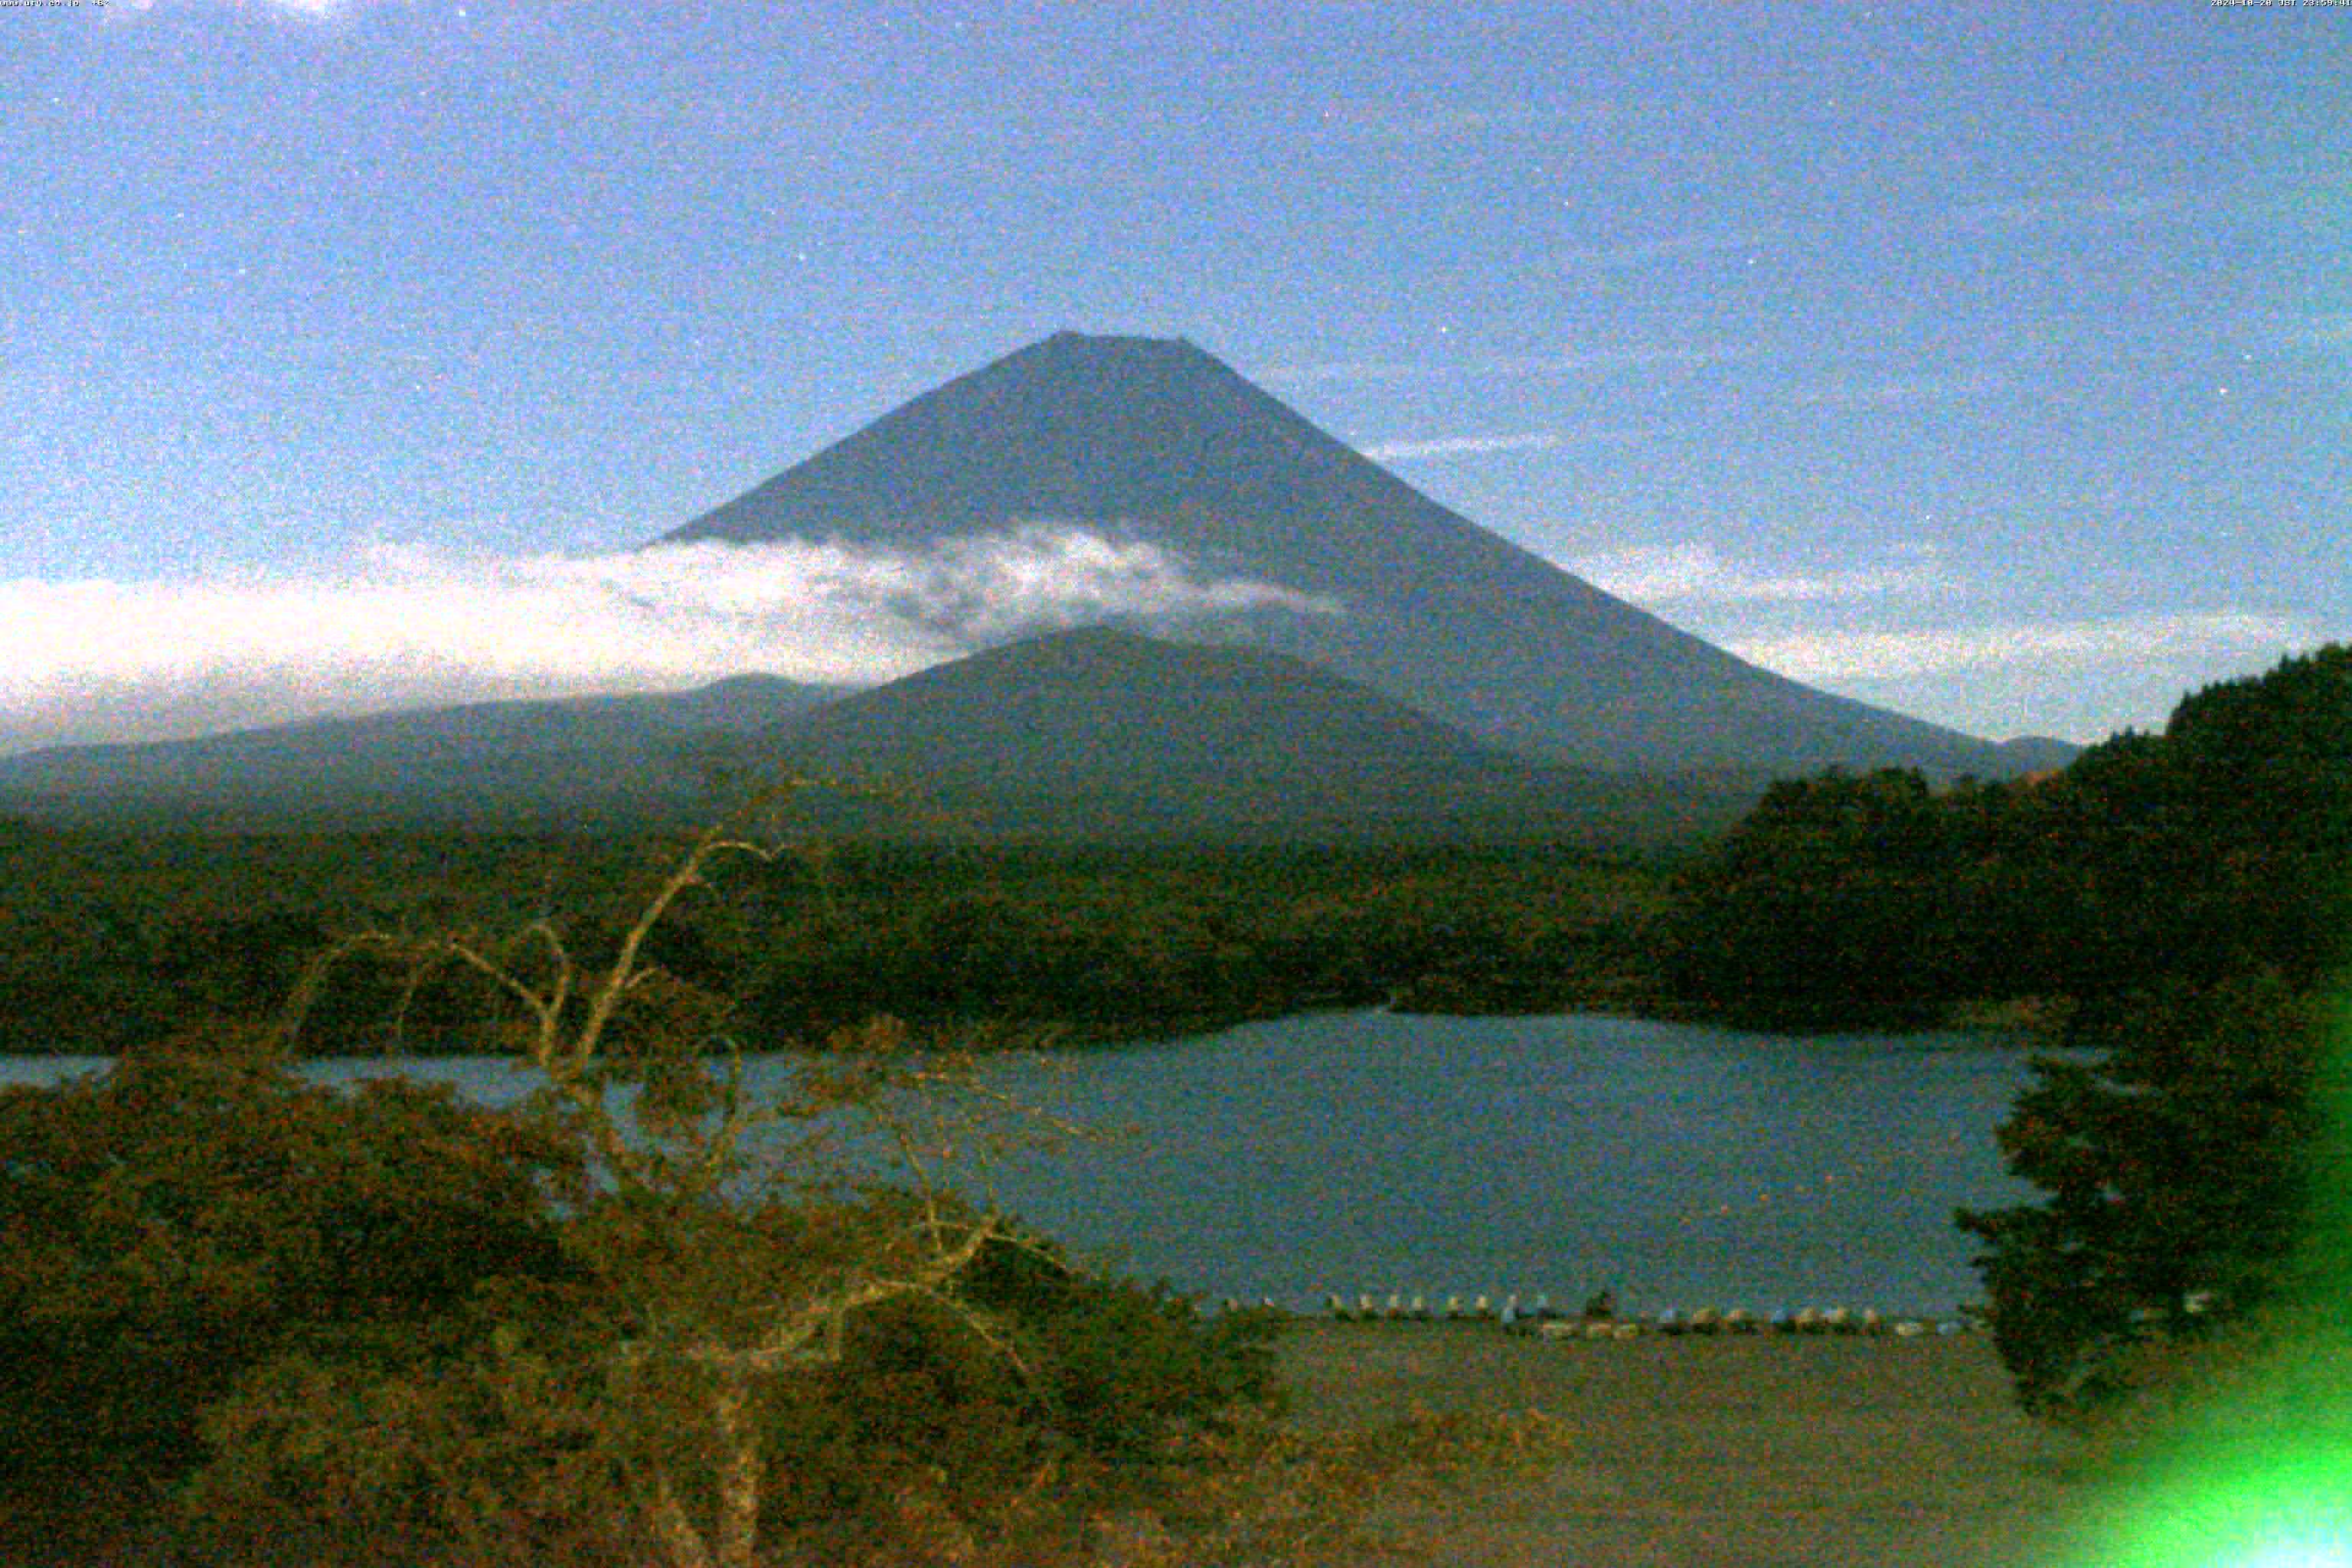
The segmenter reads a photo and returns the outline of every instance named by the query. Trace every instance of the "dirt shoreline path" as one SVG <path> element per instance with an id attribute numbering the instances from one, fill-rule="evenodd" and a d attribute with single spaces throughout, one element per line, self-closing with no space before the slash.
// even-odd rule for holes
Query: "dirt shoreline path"
<path id="1" fill-rule="evenodd" d="M 1561 1343 L 1506 1335 L 1487 1323 L 1352 1324 L 1301 1321 L 1286 1333 L 1280 1355 L 1301 1425 L 1351 1426 L 1426 1411 L 1542 1410 L 1569 1429 L 1573 1458 L 1534 1480 L 1479 1481 L 1373 1517 L 1369 1568 L 2067 1568 L 2088 1562 L 2105 1507 L 2092 1488 L 2065 1478 L 2069 1442 L 2027 1420 L 2013 1405 L 2007 1378 L 1981 1337 L 1916 1340 L 1766 1335 Z"/>

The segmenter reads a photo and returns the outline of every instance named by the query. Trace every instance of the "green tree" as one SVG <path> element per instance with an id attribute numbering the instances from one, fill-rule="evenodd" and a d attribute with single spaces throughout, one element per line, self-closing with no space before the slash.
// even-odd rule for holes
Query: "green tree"
<path id="1" fill-rule="evenodd" d="M 2046 1060 L 2000 1133 L 2012 1170 L 2047 1193 L 2041 1203 L 1959 1216 L 1962 1227 L 1989 1244 L 1981 1259 L 1996 1342 L 2029 1409 L 2054 1415 L 2086 1415 L 2116 1403 L 2166 1345 L 2190 1342 L 2277 1304 L 2296 1305 L 2303 1229 L 2328 1189 L 2311 1173 L 2326 1143 L 2326 991 L 2340 958 L 2352 856 L 2352 649 L 2332 646 L 2252 679 L 2212 686 L 2182 700 L 2163 737 L 2125 735 L 2082 756 L 2038 805 L 2074 895 L 2066 918 L 2067 987 L 2079 1005 L 2066 1040 L 2103 1051 L 2095 1060 Z"/>
<path id="2" fill-rule="evenodd" d="M 1768 1026 L 1805 1027 L 1923 1021 L 1950 996 L 1966 964 L 1958 898 L 1959 854 L 1951 819 L 1915 771 L 1885 770 L 1861 777 L 1833 772 L 1816 779 L 1779 783 L 1712 854 L 1676 879 L 1674 908 L 1663 925 L 1665 977 L 1670 993 L 1708 1013 Z"/>
<path id="3" fill-rule="evenodd" d="M 317 969 L 305 997 L 323 989 L 335 961 L 359 952 L 392 955 L 423 974 L 444 963 L 475 972 L 515 1011 L 522 1049 L 541 1080 L 526 1109 L 538 1127 L 582 1150 L 595 1179 L 568 1216 L 564 1243 L 592 1281 L 608 1338 L 586 1380 L 603 1404 L 587 1424 L 597 1431 L 635 1430 L 618 1443 L 634 1512 L 673 1568 L 747 1568 L 755 1562 L 770 1466 L 768 1420 L 781 1389 L 841 1360 L 846 1325 L 863 1313 L 904 1297 L 935 1300 L 982 1338 L 1002 1334 L 993 1318 L 961 1300 L 952 1286 L 990 1242 L 1012 1236 L 1003 1217 L 961 1205 L 939 1183 L 940 1162 L 986 1131 L 1008 1107 L 980 1093 L 963 1059 L 908 1051 L 904 1032 L 884 1021 L 801 1063 L 787 1090 L 763 1102 L 748 1092 L 726 1001 L 650 961 L 650 945 L 671 911 L 727 858 L 774 860 L 782 844 L 716 831 L 703 835 L 669 871 L 602 963 L 578 958 L 551 918 L 496 938 L 366 932 L 349 939 Z M 883 1188 L 827 1152 L 851 1116 L 884 1135 L 906 1184 Z M 659 1441 L 627 1415 L 661 1412 Z"/>
<path id="4" fill-rule="evenodd" d="M 2045 1058 L 1999 1133 L 2011 1172 L 2044 1190 L 2043 1201 L 1995 1211 L 1962 1211 L 1960 1227 L 1988 1244 L 1980 1258 L 1994 1342 L 2029 1412 L 2063 1418 L 2092 1415 L 2129 1387 L 2133 1368 L 2152 1343 L 2200 1334 L 2273 1301 L 2284 1289 L 2309 1205 L 2306 1161 L 2320 1128 L 2312 1087 L 2326 1028 L 2323 1006 L 2271 977 L 2239 977 L 2212 987 L 2179 984 L 2143 1009 L 2128 1035 L 2095 1061 Z"/>
<path id="5" fill-rule="evenodd" d="M 746 1568 L 770 1538 L 838 1535 L 845 1519 L 878 1537 L 961 1539 L 1049 1476 L 1148 1474 L 1185 1430 L 1215 1431 L 1228 1407 L 1272 1397 L 1262 1323 L 1206 1324 L 1168 1293 L 1086 1278 L 1046 1243 L 950 1190 L 947 1173 L 998 1149 L 1076 1131 L 988 1087 L 967 1055 L 915 1048 L 906 1029 L 883 1017 L 782 1063 L 782 1087 L 761 1096 L 748 1087 L 731 998 L 656 961 L 665 927 L 729 865 L 775 863 L 785 841 L 715 832 L 699 838 L 593 956 L 552 917 L 502 932 L 357 932 L 320 963 L 295 1012 L 331 990 L 340 965 L 364 956 L 406 969 L 417 985 L 442 969 L 470 973 L 503 1002 L 517 1048 L 537 1071 L 524 1121 L 580 1154 L 590 1179 L 562 1202 L 560 1238 L 576 1276 L 478 1295 L 457 1332 L 460 1354 L 354 1363 L 297 1354 L 266 1365 L 209 1415 L 215 1454 L 193 1495 L 203 1515 L 226 1532 L 317 1533 L 366 1521 L 371 1540 L 437 1540 L 466 1563 L 621 1560 Z"/>

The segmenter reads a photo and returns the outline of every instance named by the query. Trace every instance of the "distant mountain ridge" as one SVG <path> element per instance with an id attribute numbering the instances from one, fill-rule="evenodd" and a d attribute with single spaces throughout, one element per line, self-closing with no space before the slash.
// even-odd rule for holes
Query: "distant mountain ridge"
<path id="1" fill-rule="evenodd" d="M 2046 736 L 2024 736 L 2000 742 L 1998 748 L 2009 763 L 2008 773 L 2013 776 L 2021 776 L 2064 769 L 2084 748 L 2075 743 Z"/>
<path id="2" fill-rule="evenodd" d="M 2017 762 L 1993 743 L 1801 685 L 1751 665 L 1589 584 L 1428 499 L 1187 342 L 1062 332 L 946 384 L 665 536 L 666 541 L 838 541 L 908 549 L 1043 521 L 1097 528 L 1171 548 L 1202 573 L 1258 580 L 1338 600 L 1344 613 L 1322 616 L 1270 610 L 1137 623 L 1137 629 L 1193 640 L 1244 642 L 1306 658 L 1487 741 L 1534 755 L 1616 770 L 1732 769 L 1807 773 L 1826 766 L 1915 765 L 1937 776 L 2013 774 Z"/>
<path id="3" fill-rule="evenodd" d="M 443 826 L 534 831 L 700 822 L 737 803 L 733 792 L 790 769 L 835 785 L 887 785 L 878 805 L 824 788 L 815 794 L 818 825 L 861 836 L 1045 843 L 1575 842 L 1609 849 L 1683 838 L 1728 824 L 1761 788 L 1761 777 L 1672 779 L 1610 774 L 1535 761 L 1500 750 L 1311 663 L 1245 645 L 1180 645 L 1103 626 L 1024 638 L 862 691 L 808 687 L 769 676 L 740 677 L 680 693 L 467 705 L 296 723 L 173 742 L 58 747 L 0 759 L 0 812 L 62 823 L 144 822 L 242 831 L 326 826 Z"/>
<path id="4" fill-rule="evenodd" d="M 1613 846 L 1727 824 L 1758 784 L 1638 780 L 1538 763 L 1496 749 L 1360 685 L 1292 657 L 1248 647 L 1175 644 L 1101 626 L 1023 639 L 845 697 L 772 726 L 747 750 L 828 780 L 887 780 L 908 786 L 916 812 L 891 807 L 876 817 L 889 831 L 1055 841 L 1575 839 Z"/>
<path id="5" fill-rule="evenodd" d="M 301 721 L 181 741 L 59 746 L 0 758 L 0 811 L 82 820 L 162 814 L 208 825 L 380 820 L 522 826 L 564 826 L 587 818 L 697 810 L 703 797 L 693 746 L 715 734 L 755 731 L 831 698 L 837 689 L 752 674 L 680 692 L 487 702 Z"/>

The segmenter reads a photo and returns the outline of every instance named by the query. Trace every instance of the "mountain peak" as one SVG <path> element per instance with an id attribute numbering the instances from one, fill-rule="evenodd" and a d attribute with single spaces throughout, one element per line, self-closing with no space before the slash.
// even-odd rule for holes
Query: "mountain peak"
<path id="1" fill-rule="evenodd" d="M 1001 359 L 977 374 L 1047 378 L 1066 386 L 1072 382 L 1098 377 L 1131 395 L 1141 386 L 1157 385 L 1160 396 L 1200 396 L 1208 387 L 1256 391 L 1237 371 L 1183 336 L 1162 338 L 1133 334 L 1092 333 L 1064 328 Z"/>
<path id="2" fill-rule="evenodd" d="M 1333 471 L 1350 472 L 1355 488 L 1390 486 L 1412 493 L 1188 341 L 1059 331 L 920 396 L 832 447 L 667 536 L 673 541 L 833 537 L 886 545 L 917 545 L 959 532 L 1034 521 L 1131 521 L 1210 513 L 1255 527 L 1297 511 L 1305 477 L 1320 486 Z"/>
<path id="3" fill-rule="evenodd" d="M 1090 333 L 1065 328 L 1007 357 L 1011 359 L 1046 354 L 1076 359 L 1157 356 L 1169 357 L 1191 355 L 1215 364 L 1214 358 L 1182 337 L 1163 339 L 1134 334 Z"/>
<path id="4" fill-rule="evenodd" d="M 1895 763 L 1990 777 L 2015 771 L 1990 743 L 1809 689 L 1736 658 L 1600 590 L 1428 498 L 1188 341 L 1060 331 L 939 387 L 667 536 L 670 540 L 841 542 L 908 552 L 1040 521 L 1086 528 L 1156 545 L 1203 577 L 1272 584 L 1319 599 L 1338 613 L 1168 616 L 1142 627 L 1194 640 L 1245 641 L 1307 658 L 1489 742 L 1540 755 L 1611 767 L 1813 769 Z"/>

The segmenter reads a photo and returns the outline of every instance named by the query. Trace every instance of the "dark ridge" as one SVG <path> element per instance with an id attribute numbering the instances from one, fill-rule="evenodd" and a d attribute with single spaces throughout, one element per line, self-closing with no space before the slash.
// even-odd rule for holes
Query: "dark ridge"
<path id="1" fill-rule="evenodd" d="M 879 816 L 883 827 L 993 838 L 1144 842 L 1171 840 L 1575 840 L 1611 845 L 1677 838 L 1727 821 L 1756 784 L 1665 785 L 1534 763 L 1502 751 L 1301 659 L 1244 647 L 1174 644 L 1097 626 L 1007 644 L 835 701 L 779 726 L 761 741 L 760 751 L 826 779 L 891 782 L 907 787 L 921 809 Z"/>
<path id="2" fill-rule="evenodd" d="M 709 738 L 755 732 L 836 695 L 836 689 L 749 674 L 682 692 L 541 700 L 492 701 L 299 722 L 170 742 L 52 747 L 0 759 L 0 809 L 51 820 L 101 821 L 161 816 L 205 826 L 239 828 L 299 822 L 440 822 L 536 826 L 702 811 L 706 788 L 694 759 Z"/>

